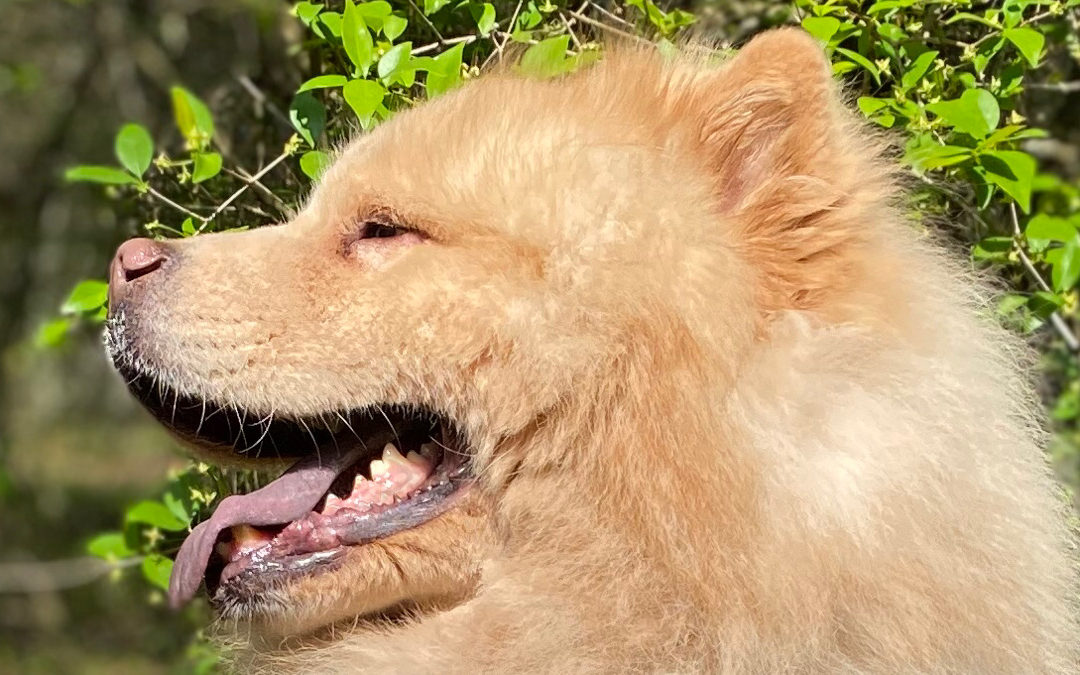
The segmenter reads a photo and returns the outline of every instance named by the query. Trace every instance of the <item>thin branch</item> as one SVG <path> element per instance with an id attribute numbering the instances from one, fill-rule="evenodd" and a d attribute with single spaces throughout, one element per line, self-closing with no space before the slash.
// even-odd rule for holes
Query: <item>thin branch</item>
<path id="1" fill-rule="evenodd" d="M 487 57 L 482 65 L 481 69 L 486 68 L 489 63 L 497 56 L 501 59 L 504 48 L 511 38 L 524 0 L 518 0 L 515 9 L 507 26 L 507 30 L 501 44 L 497 38 L 493 38 L 493 43 L 496 49 Z"/>
<path id="2" fill-rule="evenodd" d="M 1072 352 L 1080 351 L 1080 340 L 1056 310 L 1050 314 L 1050 321 Z M 1044 291 L 1052 293 L 1052 289 L 1039 273 L 1023 248 L 1018 246 L 1019 257 L 1022 264 L 1038 286 Z M 1014 202 L 1009 204 L 1014 233 L 1018 239 L 1021 235 L 1016 208 Z"/>
<path id="3" fill-rule="evenodd" d="M 247 75 L 241 75 L 236 78 L 238 82 L 255 101 L 265 106 L 275 118 L 279 120 L 283 125 L 291 130 L 293 127 L 289 119 L 254 83 Z"/>
<path id="4" fill-rule="evenodd" d="M 583 14 L 583 10 L 587 7 L 591 7 L 610 19 L 625 26 L 630 29 L 634 28 L 633 24 L 623 18 L 619 17 L 601 6 L 591 2 L 586 2 L 576 11 Z"/>
<path id="5" fill-rule="evenodd" d="M 441 46 L 455 45 L 461 43 L 469 44 L 477 40 L 479 36 L 473 35 L 468 35 L 449 39 L 440 42 L 436 42 L 427 44 L 412 50 L 411 55 L 420 55 L 437 49 Z"/>
<path id="6" fill-rule="evenodd" d="M 258 182 L 265 175 L 292 154 L 286 151 L 282 153 L 264 167 L 242 186 L 217 207 L 204 221 L 198 230 L 201 232 L 209 222 L 222 212 L 234 201 L 250 188 L 253 184 Z"/>
<path id="7" fill-rule="evenodd" d="M 170 206 L 184 213 L 201 221 L 205 224 L 209 219 L 175 202 L 158 191 L 151 186 L 147 184 L 146 189 L 148 193 Z"/>
<path id="8" fill-rule="evenodd" d="M 1057 92 L 1062 93 L 1071 93 L 1080 92 L 1080 80 L 1074 81 L 1055 83 L 1032 83 L 1025 85 L 1025 88 Z"/>
<path id="9" fill-rule="evenodd" d="M 115 570 L 133 566 L 142 563 L 142 555 L 115 561 L 109 561 L 94 557 L 85 557 L 50 561 L 12 562 L 0 563 L 0 593 L 24 593 L 53 592 L 85 585 L 111 573 Z"/>
<path id="10" fill-rule="evenodd" d="M 652 43 L 645 39 L 638 36 L 606 24 L 586 16 L 578 12 L 568 10 L 569 14 L 582 22 L 603 30 L 637 42 L 643 44 L 651 45 Z"/>
<path id="11" fill-rule="evenodd" d="M 412 0 L 407 1 L 412 8 L 422 20 L 434 33 L 439 43 L 443 44 L 447 43 L 445 39 L 433 23 L 420 9 Z"/>
<path id="12" fill-rule="evenodd" d="M 584 47 L 582 43 L 577 36 L 572 27 L 572 23 L 566 19 L 565 15 L 560 10 L 559 17 L 566 29 L 577 49 L 580 50 Z"/>

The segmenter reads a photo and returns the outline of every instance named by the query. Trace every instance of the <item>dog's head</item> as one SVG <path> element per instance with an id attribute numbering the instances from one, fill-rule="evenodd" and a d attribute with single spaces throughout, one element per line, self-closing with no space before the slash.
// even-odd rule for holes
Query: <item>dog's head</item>
<path id="1" fill-rule="evenodd" d="M 492 550 L 490 512 L 524 477 L 557 475 L 561 485 L 627 478 L 640 461 L 609 471 L 630 450 L 581 440 L 627 426 L 594 412 L 616 399 L 650 395 L 630 385 L 650 378 L 643 368 L 698 369 L 719 383 L 734 377 L 738 359 L 778 309 L 818 307 L 837 290 L 846 250 L 859 242 L 837 213 L 856 218 L 845 196 L 854 182 L 874 180 L 852 160 L 835 158 L 843 132 L 826 63 L 816 43 L 798 31 L 776 31 L 757 39 L 720 67 L 637 52 L 617 54 L 583 73 L 549 82 L 495 74 L 396 117 L 344 149 L 295 220 L 284 225 L 169 242 L 131 241 L 122 246 L 112 266 L 108 348 L 136 395 L 176 434 L 213 462 L 300 462 L 264 494 L 233 499 L 189 553 L 173 591 L 178 602 L 193 591 L 208 555 L 211 596 L 229 615 L 267 620 L 287 633 L 342 618 L 406 607 L 439 607 L 472 593 L 481 560 Z"/>

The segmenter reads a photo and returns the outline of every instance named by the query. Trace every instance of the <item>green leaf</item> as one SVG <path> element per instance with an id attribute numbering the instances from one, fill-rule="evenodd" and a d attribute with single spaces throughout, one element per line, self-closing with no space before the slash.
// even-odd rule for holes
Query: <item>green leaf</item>
<path id="1" fill-rule="evenodd" d="M 889 105 L 889 100 L 885 99 L 864 96 L 857 99 L 857 106 L 864 115 L 868 117 Z"/>
<path id="2" fill-rule="evenodd" d="M 57 347 L 65 342 L 72 326 L 72 322 L 70 318 L 62 317 L 44 323 L 38 329 L 34 338 L 34 344 L 39 348 L 52 348 Z"/>
<path id="3" fill-rule="evenodd" d="M 189 523 L 191 517 L 181 500 L 171 492 L 166 492 L 162 497 L 162 501 L 169 511 L 179 519 Z"/>
<path id="4" fill-rule="evenodd" d="M 357 116 L 365 128 L 369 125 L 376 111 L 381 104 L 387 92 L 383 85 L 375 81 L 358 79 L 348 82 L 343 88 L 342 93 L 346 102 Z"/>
<path id="5" fill-rule="evenodd" d="M 876 83 L 880 84 L 880 71 L 874 63 L 859 53 L 845 48 L 837 47 L 836 52 L 840 53 L 870 72 Z"/>
<path id="6" fill-rule="evenodd" d="M 307 176 L 313 180 L 317 180 L 331 163 L 331 157 L 327 153 L 317 150 L 313 150 L 305 153 L 301 156 L 299 164 L 301 169 Z"/>
<path id="7" fill-rule="evenodd" d="M 383 0 L 372 0 L 374 1 L 360 3 L 356 5 L 356 9 L 366 24 L 372 31 L 377 32 L 382 28 L 386 17 L 390 16 L 392 12 L 392 6 Z"/>
<path id="8" fill-rule="evenodd" d="M 905 158 L 914 168 L 924 171 L 951 166 L 964 162 L 972 157 L 972 149 L 960 146 L 943 145 L 936 145 L 925 146 L 908 153 Z"/>
<path id="9" fill-rule="evenodd" d="M 170 578 L 173 566 L 173 561 L 159 554 L 152 554 L 143 559 L 141 567 L 144 578 L 153 585 L 163 590 L 168 590 Z"/>
<path id="10" fill-rule="evenodd" d="M 429 16 L 437 12 L 445 6 L 449 4 L 450 0 L 424 0 L 423 7 L 423 13 Z"/>
<path id="11" fill-rule="evenodd" d="M 187 217 L 183 222 L 181 228 L 181 232 L 186 236 L 191 236 L 196 235 L 197 231 L 195 227 L 193 219 L 191 217 Z"/>
<path id="12" fill-rule="evenodd" d="M 408 68 L 409 60 L 411 53 L 411 42 L 404 42 L 389 49 L 385 53 L 379 60 L 376 70 L 378 77 L 388 84 L 392 84 Z"/>
<path id="13" fill-rule="evenodd" d="M 523 55 L 519 63 L 519 68 L 522 73 L 532 77 L 543 78 L 553 77 L 567 72 L 568 66 L 566 52 L 568 48 L 570 36 L 565 35 L 545 39 L 529 47 Z"/>
<path id="14" fill-rule="evenodd" d="M 324 4 L 317 4 L 305 1 L 297 3 L 294 7 L 293 10 L 297 17 L 306 25 L 310 25 L 315 18 L 323 8 Z"/>
<path id="15" fill-rule="evenodd" d="M 201 183 L 219 174 L 222 168 L 222 157 L 219 153 L 213 152 L 208 153 L 196 153 L 193 155 L 194 159 L 194 165 L 191 179 L 193 184 Z"/>
<path id="16" fill-rule="evenodd" d="M 1045 41 L 1045 36 L 1037 30 L 1026 27 L 1004 29 L 1002 35 L 1014 45 L 1026 59 L 1032 68 L 1038 67 Z"/>
<path id="17" fill-rule="evenodd" d="M 1078 235 L 1077 228 L 1065 218 L 1057 217 L 1048 214 L 1038 213 L 1030 219 L 1024 231 L 1025 236 L 1029 242 L 1036 241 L 1049 241 L 1068 242 Z"/>
<path id="18" fill-rule="evenodd" d="M 1007 262 L 1008 258 L 1008 254 L 1012 251 L 1013 245 L 1012 237 L 996 236 L 984 238 L 975 245 L 972 252 L 974 259 L 1002 263 Z"/>
<path id="19" fill-rule="evenodd" d="M 139 179 L 122 170 L 113 167 L 85 165 L 68 168 L 64 174 L 65 180 L 72 182 L 90 182 L 104 184 L 139 184 Z"/>
<path id="20" fill-rule="evenodd" d="M 1046 256 L 1047 260 L 1052 262 L 1052 287 L 1059 292 L 1064 292 L 1072 289 L 1080 278 L 1080 239 L 1075 238 L 1066 243 L 1064 247 L 1050 252 Z"/>
<path id="21" fill-rule="evenodd" d="M 1043 319 L 1047 318 L 1064 304 L 1064 300 L 1060 295 L 1043 291 L 1036 291 L 1027 303 L 1030 310 Z"/>
<path id="22" fill-rule="evenodd" d="M 192 148 L 200 148 L 208 144 L 214 133 L 214 123 L 208 107 L 197 97 L 185 88 L 178 86 L 173 86 L 170 91 L 175 121 L 180 132 Z"/>
<path id="23" fill-rule="evenodd" d="M 1071 387 L 1064 391 L 1054 404 L 1051 415 L 1054 420 L 1061 421 L 1066 421 L 1074 419 L 1080 414 L 1080 392 L 1075 387 Z"/>
<path id="24" fill-rule="evenodd" d="M 1014 199 L 1019 207 L 1026 213 L 1030 211 L 1031 186 L 1037 166 L 1035 158 L 1025 152 L 1000 150 L 984 152 L 979 157 L 979 164 L 985 170 L 987 180 L 993 183 Z"/>
<path id="25" fill-rule="evenodd" d="M 343 16 L 342 33 L 342 40 L 347 56 L 361 74 L 366 73 L 374 58 L 374 47 L 372 37 L 361 14 L 351 0 L 346 0 Z"/>
<path id="26" fill-rule="evenodd" d="M 984 138 L 997 127 L 1000 116 L 999 104 L 991 93 L 982 89 L 968 89 L 957 99 L 929 104 L 925 108 L 937 116 L 944 122 L 958 131 L 979 139 Z"/>
<path id="27" fill-rule="evenodd" d="M 893 9 L 910 7 L 915 4 L 915 0 L 882 0 L 873 4 L 868 8 L 867 13 L 872 16 L 876 14 L 885 12 Z"/>
<path id="28" fill-rule="evenodd" d="M 123 534 L 119 532 L 106 532 L 98 535 L 93 538 L 87 543 L 86 550 L 93 556 L 109 560 L 116 560 L 128 557 L 135 553 L 127 545 Z"/>
<path id="29" fill-rule="evenodd" d="M 459 84 L 461 80 L 461 69 L 464 44 L 459 44 L 435 57 L 428 69 L 425 82 L 428 98 L 437 96 L 451 89 Z"/>
<path id="30" fill-rule="evenodd" d="M 903 75 L 901 79 L 901 84 L 904 89 L 909 89 L 918 85 L 938 55 L 938 52 L 932 50 L 923 53 L 916 58 L 908 69 Z"/>
<path id="31" fill-rule="evenodd" d="M 150 166 L 153 154 L 153 142 L 151 136 L 145 128 L 138 124 L 130 123 L 123 125 L 117 135 L 115 141 L 115 153 L 122 166 L 136 176 L 141 177 Z"/>
<path id="32" fill-rule="evenodd" d="M 407 19 L 396 15 L 390 15 L 383 20 L 382 31 L 385 37 L 392 42 L 403 34 L 408 24 Z"/>
<path id="33" fill-rule="evenodd" d="M 108 284 L 100 280 L 83 280 L 74 287 L 61 307 L 61 313 L 68 314 L 91 312 L 105 305 L 108 295 Z"/>
<path id="34" fill-rule="evenodd" d="M 316 89 L 338 87 L 343 86 L 347 81 L 348 77 L 338 74 L 327 74 L 314 77 L 307 80 L 298 88 L 296 93 L 300 93 Z"/>
<path id="35" fill-rule="evenodd" d="M 303 92 L 296 95 L 290 104 L 289 113 L 290 120 L 294 127 L 309 146 L 313 147 L 325 128 L 326 120 L 326 112 L 324 106 L 309 92 Z"/>
<path id="36" fill-rule="evenodd" d="M 340 40 L 342 35 L 342 30 L 343 18 L 341 12 L 327 11 L 321 13 L 313 23 L 311 27 L 313 32 L 322 39 L 328 40 L 332 37 Z"/>
<path id="37" fill-rule="evenodd" d="M 834 17 L 829 16 L 819 17 L 810 16 L 802 19 L 802 27 L 813 36 L 823 43 L 828 44 L 830 40 L 840 28 L 841 24 L 840 20 Z"/>
<path id="38" fill-rule="evenodd" d="M 496 11 L 493 4 L 486 2 L 481 5 L 474 3 L 469 4 L 470 12 L 476 24 L 478 29 L 483 36 L 487 36 L 495 26 L 496 18 Z"/>
<path id="39" fill-rule="evenodd" d="M 188 524 L 175 516 L 163 503 L 149 500 L 144 500 L 128 509 L 125 516 L 125 522 L 135 522 L 153 526 L 163 530 L 172 531 L 182 531 L 187 529 Z"/>

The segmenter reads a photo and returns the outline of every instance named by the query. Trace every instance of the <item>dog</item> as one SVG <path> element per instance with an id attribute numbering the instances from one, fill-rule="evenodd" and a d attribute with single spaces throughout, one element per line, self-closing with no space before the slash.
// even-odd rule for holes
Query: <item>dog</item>
<path id="1" fill-rule="evenodd" d="M 497 72 L 395 117 L 342 150 L 297 216 L 286 225 L 172 241 L 130 240 L 120 247 L 111 266 L 107 351 L 137 397 L 198 455 L 212 462 L 288 468 L 256 493 L 228 497 L 186 540 L 174 567 L 169 599 L 180 606 L 204 583 L 226 626 L 234 626 L 234 666 L 286 672 L 785 672 L 1059 673 L 1077 670 L 1074 566 L 1065 514 L 1040 450 L 1045 439 L 1020 342 L 982 317 L 987 293 L 956 262 L 899 216 L 900 184 L 886 145 L 846 111 L 819 44 L 795 28 L 762 33 L 726 62 L 616 48 L 598 65 L 550 81 Z"/>

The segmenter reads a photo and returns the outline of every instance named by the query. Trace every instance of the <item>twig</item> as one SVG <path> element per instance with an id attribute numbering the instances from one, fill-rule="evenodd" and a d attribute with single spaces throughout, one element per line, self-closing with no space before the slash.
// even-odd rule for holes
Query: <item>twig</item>
<path id="1" fill-rule="evenodd" d="M 468 35 L 449 39 L 439 42 L 430 43 L 417 48 L 411 51 L 411 55 L 420 55 L 437 49 L 441 46 L 455 45 L 461 43 L 469 44 L 477 40 L 479 36 L 473 35 Z"/>
<path id="2" fill-rule="evenodd" d="M 158 191 L 151 186 L 147 184 L 146 189 L 149 194 L 178 210 L 205 223 L 209 219 L 175 202 Z"/>
<path id="3" fill-rule="evenodd" d="M 601 22 L 586 16 L 576 11 L 567 10 L 570 15 L 585 23 L 605 31 L 612 33 L 639 43 L 651 45 L 652 43 L 645 39 Z"/>
<path id="4" fill-rule="evenodd" d="M 236 79 L 249 95 L 259 103 L 265 106 L 275 118 L 284 124 L 287 128 L 292 129 L 292 124 L 288 117 L 258 88 L 250 78 L 245 75 L 239 75 Z"/>
<path id="5" fill-rule="evenodd" d="M 1024 88 L 1058 92 L 1063 93 L 1069 93 L 1080 92 L 1080 81 L 1068 81 L 1070 82 L 1052 83 L 1035 83 L 1027 84 Z"/>
<path id="6" fill-rule="evenodd" d="M 503 41 L 500 43 L 498 39 L 492 39 L 496 50 L 489 55 L 482 65 L 481 69 L 486 68 L 489 63 L 497 56 L 502 57 L 503 51 L 506 45 L 510 40 L 514 31 L 515 26 L 524 0 L 518 0 L 516 6 L 509 23 Z"/>
<path id="7" fill-rule="evenodd" d="M 1056 310 L 1050 314 L 1050 322 L 1061 336 L 1071 351 L 1080 351 L 1080 341 L 1065 321 Z M 1019 257 L 1022 264 L 1038 286 L 1044 291 L 1052 293 L 1052 289 L 1041 276 L 1024 250 L 1018 246 Z M 1014 234 L 1019 238 L 1021 234 L 1016 208 L 1014 202 L 1009 205 Z"/>
<path id="8" fill-rule="evenodd" d="M 412 8 L 423 21 L 434 33 L 439 43 L 445 44 L 446 41 L 440 32 L 433 23 L 420 9 L 412 0 L 407 1 Z"/>
<path id="9" fill-rule="evenodd" d="M 632 29 L 634 27 L 631 23 L 616 15 L 599 5 L 591 2 L 586 2 L 576 11 L 581 14 L 586 7 L 592 7 L 608 18 Z"/>
<path id="10" fill-rule="evenodd" d="M 257 182 L 265 175 L 292 154 L 289 152 L 283 152 L 268 164 L 264 167 L 216 208 L 204 221 L 200 227 L 199 232 L 203 231 L 206 225 L 222 212 L 234 201 L 251 187 L 251 185 Z"/>
<path id="11" fill-rule="evenodd" d="M 119 560 L 114 562 L 94 557 L 86 557 L 48 561 L 18 562 L 7 562 L 0 564 L 0 593 L 23 593 L 52 592 L 84 585 L 92 582 L 116 570 L 142 563 L 142 556 Z"/>
<path id="12" fill-rule="evenodd" d="M 573 30 L 571 22 L 567 20 L 564 14 L 560 10 L 559 17 L 566 29 L 577 49 L 580 50 L 584 47 Z"/>

